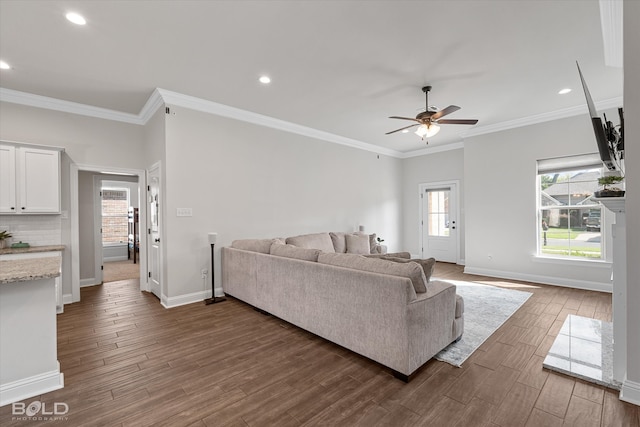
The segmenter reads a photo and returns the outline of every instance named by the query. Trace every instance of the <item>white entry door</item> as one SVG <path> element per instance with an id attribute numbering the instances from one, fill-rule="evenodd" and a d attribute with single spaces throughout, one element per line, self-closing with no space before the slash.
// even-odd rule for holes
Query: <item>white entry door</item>
<path id="1" fill-rule="evenodd" d="M 162 254 L 161 245 L 162 241 L 161 236 L 161 208 L 160 165 L 156 163 L 148 172 L 148 184 L 147 201 L 149 209 L 148 239 L 149 257 L 148 265 L 149 267 L 149 286 L 152 293 L 161 299 L 162 279 Z"/>
<path id="2" fill-rule="evenodd" d="M 447 183 L 445 184 L 433 184 L 421 186 L 421 206 L 422 216 L 421 220 L 422 250 L 423 258 L 433 257 L 438 261 L 444 262 L 457 263 L 458 259 L 457 188 L 457 183 Z"/>

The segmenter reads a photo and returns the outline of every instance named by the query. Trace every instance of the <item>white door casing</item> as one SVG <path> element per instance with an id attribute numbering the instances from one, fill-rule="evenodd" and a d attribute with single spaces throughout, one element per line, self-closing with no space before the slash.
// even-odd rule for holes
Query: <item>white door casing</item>
<path id="1" fill-rule="evenodd" d="M 458 181 L 437 182 L 420 185 L 420 237 L 422 258 L 432 257 L 441 262 L 459 263 L 459 225 L 458 220 L 459 216 Z"/>
<path id="2" fill-rule="evenodd" d="M 161 211 L 161 178 L 160 163 L 155 163 L 148 172 L 148 181 L 147 202 L 149 210 L 148 234 L 149 260 L 148 264 L 149 268 L 149 281 L 150 291 L 155 295 L 162 300 L 162 255 L 161 224 L 162 218 Z"/>

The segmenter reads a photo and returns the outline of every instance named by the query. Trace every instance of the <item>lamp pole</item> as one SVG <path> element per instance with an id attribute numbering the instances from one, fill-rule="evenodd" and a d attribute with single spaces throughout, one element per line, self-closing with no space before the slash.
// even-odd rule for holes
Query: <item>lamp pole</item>
<path id="1" fill-rule="evenodd" d="M 217 233 L 209 233 L 208 238 L 211 248 L 211 274 L 212 294 L 211 298 L 205 300 L 205 304 L 208 305 L 216 303 L 225 301 L 227 299 L 224 297 L 215 297 L 215 260 L 214 255 L 215 245 L 217 238 Z"/>

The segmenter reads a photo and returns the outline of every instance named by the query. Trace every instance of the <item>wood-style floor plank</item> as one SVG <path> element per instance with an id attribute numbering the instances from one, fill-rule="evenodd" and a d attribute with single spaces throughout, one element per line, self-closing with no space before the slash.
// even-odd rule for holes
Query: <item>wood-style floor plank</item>
<path id="1" fill-rule="evenodd" d="M 438 263 L 435 273 L 438 278 L 469 281 L 531 292 L 533 296 L 465 361 L 461 369 L 432 359 L 406 384 L 393 377 L 387 368 L 274 317 L 266 315 L 235 299 L 211 306 L 198 303 L 165 310 L 154 296 L 139 290 L 138 280 L 121 281 L 81 289 L 81 302 L 65 306 L 65 312 L 57 317 L 58 355 L 65 378 L 65 388 L 23 401 L 40 400 L 48 405 L 63 401 L 70 406 L 66 419 L 47 424 L 70 426 L 240 426 L 244 427 L 283 426 L 486 426 L 490 427 L 580 425 L 640 427 L 640 408 L 619 400 L 613 390 L 544 370 L 541 363 L 568 314 L 577 314 L 611 321 L 611 296 L 607 294 L 464 274 L 461 266 Z M 26 425 L 11 414 L 11 404 L 0 408 L 0 426 Z"/>

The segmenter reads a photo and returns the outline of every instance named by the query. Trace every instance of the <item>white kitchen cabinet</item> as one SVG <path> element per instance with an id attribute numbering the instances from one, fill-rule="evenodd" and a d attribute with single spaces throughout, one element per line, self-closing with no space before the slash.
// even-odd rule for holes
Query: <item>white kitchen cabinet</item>
<path id="1" fill-rule="evenodd" d="M 19 214 L 55 214 L 60 213 L 60 151 L 24 146 L 0 145 L 0 165 L 1 169 L 0 200 L 0 213 Z"/>

